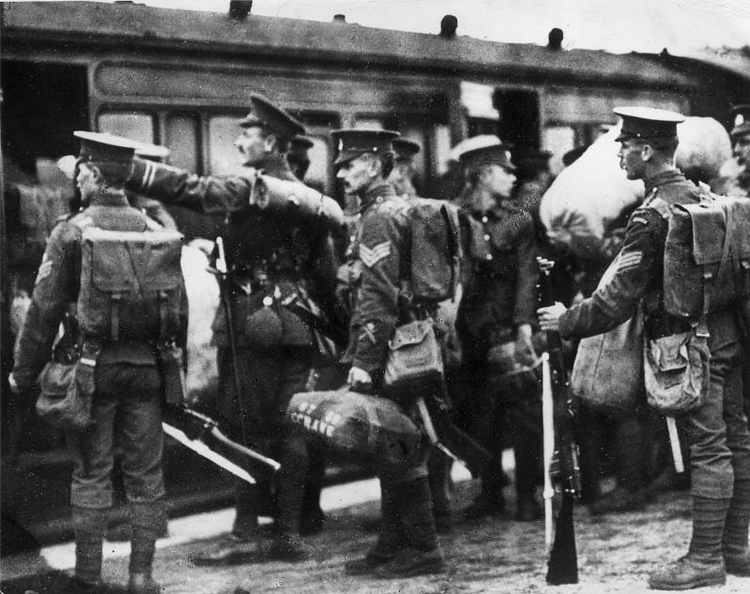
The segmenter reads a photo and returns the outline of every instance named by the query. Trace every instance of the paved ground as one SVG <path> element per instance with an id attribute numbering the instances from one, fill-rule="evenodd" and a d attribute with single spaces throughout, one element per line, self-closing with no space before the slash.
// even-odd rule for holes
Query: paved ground
<path id="1" fill-rule="evenodd" d="M 353 592 L 385 594 L 466 594 L 482 593 L 505 594 L 527 593 L 552 594 L 636 594 L 648 591 L 644 580 L 661 561 L 672 560 L 683 554 L 690 535 L 689 500 L 685 492 L 663 494 L 644 511 L 596 519 L 584 507 L 576 510 L 580 582 L 575 585 L 551 587 L 545 584 L 546 554 L 542 522 L 528 524 L 513 522 L 512 489 L 508 489 L 509 510 L 504 516 L 481 522 L 458 522 L 452 534 L 440 537 L 450 567 L 444 575 L 391 581 L 349 577 L 343 573 L 342 562 L 363 555 L 375 538 L 361 529 L 362 520 L 378 516 L 377 482 L 365 481 L 348 486 L 326 489 L 324 504 L 330 518 L 325 533 L 307 540 L 314 548 L 313 560 L 297 564 L 269 562 L 210 569 L 195 566 L 190 559 L 231 525 L 232 511 L 227 510 L 171 521 L 170 538 L 159 542 L 155 574 L 165 587 L 165 594 L 233 594 L 238 586 L 251 593 L 338 594 Z M 3 558 L 3 594 L 24 594 L 28 588 L 44 594 L 58 593 L 62 578 L 73 564 L 73 545 L 65 544 L 20 557 Z M 107 545 L 104 576 L 113 583 L 125 583 L 127 572 L 127 545 Z M 750 579 L 730 576 L 724 587 L 699 590 L 719 594 L 750 593 Z M 478 485 L 466 479 L 456 484 L 453 505 L 457 511 L 469 502 Z M 460 481 L 466 474 L 457 473 Z"/>

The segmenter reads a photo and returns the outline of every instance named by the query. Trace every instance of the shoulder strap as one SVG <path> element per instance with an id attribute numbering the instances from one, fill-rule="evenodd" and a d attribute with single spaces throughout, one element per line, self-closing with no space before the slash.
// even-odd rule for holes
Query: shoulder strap
<path id="1" fill-rule="evenodd" d="M 649 208 L 656 211 L 657 213 L 661 215 L 664 220 L 669 220 L 672 214 L 672 210 L 670 205 L 666 201 L 656 196 L 645 205 L 641 208 Z"/>

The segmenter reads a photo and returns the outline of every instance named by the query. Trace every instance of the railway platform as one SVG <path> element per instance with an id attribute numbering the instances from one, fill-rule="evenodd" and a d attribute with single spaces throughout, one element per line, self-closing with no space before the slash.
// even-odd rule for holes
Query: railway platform
<path id="1" fill-rule="evenodd" d="M 239 565 L 209 568 L 195 565 L 191 560 L 230 528 L 234 512 L 229 508 L 171 520 L 168 538 L 159 540 L 154 571 L 166 594 L 245 594 L 249 593 L 340 594 L 353 592 L 371 594 L 521 594 L 645 594 L 647 575 L 661 563 L 682 556 L 690 536 L 690 504 L 687 491 L 663 492 L 642 511 L 593 517 L 584 506 L 577 506 L 575 514 L 579 572 L 579 584 L 549 587 L 545 581 L 547 551 L 544 541 L 544 522 L 521 523 L 512 520 L 515 509 L 512 485 L 506 488 L 507 510 L 502 515 L 478 521 L 463 521 L 458 512 L 469 503 L 480 487 L 461 467 L 454 466 L 453 510 L 457 512 L 453 532 L 439 537 L 449 566 L 445 574 L 388 581 L 346 575 L 343 570 L 344 561 L 364 555 L 377 536 L 362 529 L 365 521 L 379 517 L 378 480 L 370 479 L 326 487 L 322 502 L 328 518 L 323 533 L 306 539 L 314 551 L 312 559 L 298 563 L 259 560 Z M 67 542 L 2 559 L 2 594 L 58 594 L 74 563 L 74 544 Z M 106 543 L 104 577 L 111 584 L 126 584 L 129 544 Z M 728 576 L 726 585 L 711 589 L 712 594 L 741 594 L 750 589 L 750 578 Z"/>

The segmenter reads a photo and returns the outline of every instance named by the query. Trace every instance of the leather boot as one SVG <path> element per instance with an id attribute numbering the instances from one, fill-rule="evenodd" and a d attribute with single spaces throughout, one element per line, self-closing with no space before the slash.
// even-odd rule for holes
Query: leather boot
<path id="1" fill-rule="evenodd" d="M 689 554 L 651 574 L 648 581 L 649 588 L 660 590 L 683 590 L 725 584 L 726 580 L 726 571 L 723 559 L 719 558 L 713 558 L 703 559 L 693 554 Z"/>
<path id="2" fill-rule="evenodd" d="M 153 579 L 150 573 L 131 573 L 129 579 L 127 590 L 128 594 L 161 594 L 163 591 L 162 587 Z"/>
<path id="3" fill-rule="evenodd" d="M 375 568 L 372 573 L 373 577 L 384 579 L 401 578 L 441 573 L 445 571 L 445 563 L 442 552 L 438 548 L 428 551 L 424 551 L 413 549 L 406 549 L 402 551 L 391 561 Z"/>
<path id="4" fill-rule="evenodd" d="M 644 490 L 632 491 L 622 486 L 618 485 L 611 491 L 588 506 L 590 513 L 594 515 L 604 515 L 612 513 L 623 513 L 644 510 L 646 505 L 646 496 Z"/>
<path id="5" fill-rule="evenodd" d="M 104 594 L 106 591 L 105 587 L 99 581 L 91 583 L 83 581 L 73 576 L 67 584 L 64 591 L 65 594 Z"/>
<path id="6" fill-rule="evenodd" d="M 271 546 L 268 551 L 269 558 L 277 560 L 293 562 L 307 560 L 311 555 L 311 551 L 309 546 L 304 543 L 297 537 L 292 534 L 284 532 L 279 532 L 274 535 Z"/>
<path id="7" fill-rule="evenodd" d="M 258 537 L 248 538 L 242 538 L 230 533 L 221 537 L 210 546 L 192 557 L 191 561 L 197 566 L 229 566 L 261 560 L 262 553 Z"/>
<path id="8" fill-rule="evenodd" d="M 677 561 L 655 572 L 649 579 L 649 585 L 652 589 L 671 590 L 682 590 L 724 584 L 726 580 L 726 570 L 722 552 L 722 542 L 729 503 L 729 499 L 714 499 L 693 495 L 693 520 L 692 537 L 688 554 Z"/>

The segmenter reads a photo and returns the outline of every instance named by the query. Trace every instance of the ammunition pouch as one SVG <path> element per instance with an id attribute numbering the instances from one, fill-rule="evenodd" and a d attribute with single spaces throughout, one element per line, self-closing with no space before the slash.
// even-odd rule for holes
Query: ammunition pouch
<path id="1" fill-rule="evenodd" d="M 55 361 L 48 362 L 43 371 L 40 379 L 41 391 L 36 403 L 36 411 L 40 418 L 52 426 L 71 431 L 81 431 L 89 426 L 91 419 L 91 405 L 95 387 L 95 369 L 101 348 L 101 343 L 84 341 L 78 360 L 61 362 Z"/>
<path id="2" fill-rule="evenodd" d="M 708 396 L 710 381 L 710 355 L 707 332 L 693 330 L 683 333 L 646 340 L 644 354 L 644 374 L 648 403 L 664 414 L 671 416 L 687 413 L 702 406 Z"/>

